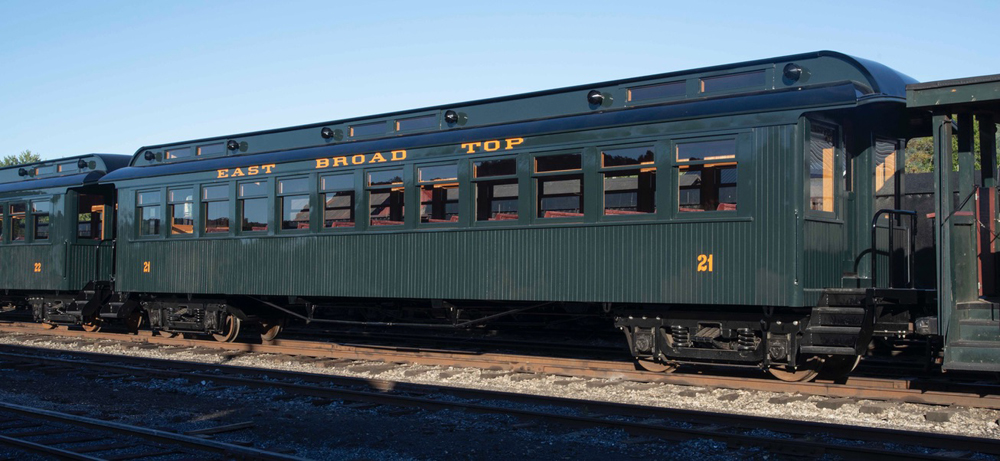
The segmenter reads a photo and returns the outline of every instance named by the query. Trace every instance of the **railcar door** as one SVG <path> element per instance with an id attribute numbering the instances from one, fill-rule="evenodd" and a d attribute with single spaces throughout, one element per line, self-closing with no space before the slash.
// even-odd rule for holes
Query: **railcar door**
<path id="1" fill-rule="evenodd" d="M 110 186 L 88 186 L 73 190 L 75 197 L 75 224 L 74 241 L 71 245 L 70 252 L 74 262 L 73 266 L 79 272 L 78 277 L 85 284 L 92 281 L 108 282 L 112 279 L 114 243 L 114 189 Z"/>

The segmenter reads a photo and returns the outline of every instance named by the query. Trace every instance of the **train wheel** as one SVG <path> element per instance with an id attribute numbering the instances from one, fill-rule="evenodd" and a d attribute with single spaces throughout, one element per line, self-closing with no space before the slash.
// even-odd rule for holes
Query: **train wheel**
<path id="1" fill-rule="evenodd" d="M 100 331 L 103 325 L 101 319 L 95 317 L 86 322 L 82 323 L 81 326 L 84 331 L 92 333 Z"/>
<path id="2" fill-rule="evenodd" d="M 788 382 L 807 382 L 812 380 L 819 374 L 824 362 L 822 358 L 816 356 L 806 359 L 804 364 L 793 370 L 779 366 L 773 366 L 768 368 L 768 372 L 773 376 L 780 380 Z"/>
<path id="3" fill-rule="evenodd" d="M 657 373 L 669 373 L 674 371 L 677 369 L 677 365 L 660 363 L 652 360 L 644 359 L 637 359 L 636 361 L 638 366 L 644 370 Z"/>
<path id="4" fill-rule="evenodd" d="M 285 324 L 285 318 L 280 318 L 282 319 L 261 320 L 258 326 L 260 331 L 261 341 L 273 341 L 283 329 Z"/>
<path id="5" fill-rule="evenodd" d="M 212 335 L 214 339 L 220 342 L 233 342 L 239 334 L 241 326 L 241 320 L 231 313 L 226 313 L 224 324 L 223 333 L 221 334 L 214 334 Z"/>
<path id="6" fill-rule="evenodd" d="M 143 321 L 142 313 L 135 309 L 126 320 L 125 324 L 128 332 L 133 335 L 138 334 L 139 329 L 142 325 Z"/>
<path id="7" fill-rule="evenodd" d="M 820 371 L 820 377 L 824 379 L 839 380 L 846 378 L 859 364 L 861 357 L 860 355 L 852 356 L 839 356 L 835 355 L 827 358 L 824 362 Z"/>

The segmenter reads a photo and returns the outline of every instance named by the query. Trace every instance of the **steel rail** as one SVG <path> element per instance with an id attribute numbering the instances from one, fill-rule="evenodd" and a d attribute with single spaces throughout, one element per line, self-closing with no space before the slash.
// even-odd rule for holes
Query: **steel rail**
<path id="1" fill-rule="evenodd" d="M 130 357 L 149 366 L 117 365 L 103 361 L 119 362 L 122 356 L 84 352 L 54 351 L 59 353 L 84 357 L 77 360 L 25 354 L 0 353 L 0 357 L 27 363 L 42 363 L 76 369 L 84 368 L 150 376 L 176 378 L 258 388 L 278 388 L 290 394 L 437 410 L 462 410 L 494 414 L 505 414 L 527 419 L 539 419 L 576 427 L 603 427 L 672 440 L 711 439 L 749 446 L 759 446 L 780 452 L 793 449 L 846 456 L 850 459 L 954 459 L 952 454 L 927 454 L 795 439 L 729 433 L 724 431 L 734 428 L 761 428 L 784 434 L 807 435 L 824 434 L 841 438 L 954 450 L 973 451 L 990 454 L 1000 454 L 1000 440 L 878 428 L 852 426 L 721 413 L 674 409 L 556 397 L 365 379 L 210 364 Z M 510 401 L 537 406 L 550 406 L 585 410 L 589 413 L 662 419 L 704 424 L 709 428 L 687 428 L 532 410 L 519 409 L 483 403 L 433 399 L 422 396 L 437 393 L 478 401 Z M 279 381 L 275 378 L 302 381 L 322 381 L 328 384 L 354 386 L 353 390 Z M 246 373 L 266 375 L 268 379 L 245 378 Z M 205 372 L 170 370 L 168 366 L 201 370 Z"/>
<path id="2" fill-rule="evenodd" d="M 282 461 L 300 461 L 304 458 L 216 441 L 171 432 L 114 422 L 105 421 L 47 410 L 8 403 L 0 401 L 0 410 L 21 415 L 35 419 L 40 419 L 67 424 L 73 426 L 100 430 L 137 437 L 163 444 L 177 445 L 236 458 Z M 40 445 L 29 442 L 19 445 L 23 448 L 32 448 L 28 444 Z M 43 447 L 33 447 L 43 451 Z M 87 457 L 79 459 L 92 459 Z"/>
<path id="3" fill-rule="evenodd" d="M 134 336 L 117 333 L 92 333 L 63 329 L 46 330 L 33 323 L 0 324 L 0 332 L 26 333 L 94 340 L 104 339 L 130 343 L 209 348 L 230 351 L 292 355 L 320 358 L 377 361 L 451 367 L 463 367 L 558 375 L 584 378 L 617 379 L 630 381 L 783 393 L 796 393 L 829 397 L 895 401 L 937 405 L 956 405 L 979 408 L 1000 409 L 1000 386 L 967 385 L 963 391 L 939 390 L 942 383 L 901 379 L 851 378 L 845 383 L 819 382 L 797 383 L 765 378 L 752 378 L 744 376 L 722 376 L 676 373 L 663 374 L 637 370 L 631 361 L 616 361 L 427 349 L 287 340 L 277 340 L 268 344 L 226 343 L 154 336 L 148 330 Z"/>

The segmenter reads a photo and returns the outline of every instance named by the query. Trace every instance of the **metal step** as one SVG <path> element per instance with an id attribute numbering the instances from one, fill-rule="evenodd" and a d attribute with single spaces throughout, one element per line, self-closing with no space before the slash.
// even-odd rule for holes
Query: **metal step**
<path id="1" fill-rule="evenodd" d="M 831 306 L 827 307 L 816 307 L 812 309 L 812 317 L 810 324 L 821 326 L 845 326 L 860 327 L 864 320 L 866 311 L 865 307 L 854 307 Z"/>
<path id="2" fill-rule="evenodd" d="M 978 341 L 984 341 L 988 342 L 995 341 L 1000 341 L 1000 321 L 975 319 L 963 319 L 958 321 L 959 325 L 959 340 Z"/>
<path id="3" fill-rule="evenodd" d="M 835 346 L 801 346 L 799 351 L 803 354 L 830 355 L 856 355 L 856 351 L 853 347 Z"/>
<path id="4" fill-rule="evenodd" d="M 956 317 L 961 320 L 970 320 L 974 319 L 989 320 L 1000 320 L 1000 305 L 985 301 L 975 301 L 966 303 L 958 303 L 956 306 Z"/>
<path id="5" fill-rule="evenodd" d="M 944 348 L 944 362 L 942 366 L 943 370 L 992 371 L 1000 371 L 1000 361 L 997 357 L 1000 350 L 1000 341 L 982 341 L 961 340 L 952 342 Z"/>
<path id="6" fill-rule="evenodd" d="M 856 336 L 860 334 L 861 330 L 860 326 L 832 326 L 820 325 L 818 326 L 809 326 L 804 330 L 808 333 L 827 335 L 854 335 Z"/>

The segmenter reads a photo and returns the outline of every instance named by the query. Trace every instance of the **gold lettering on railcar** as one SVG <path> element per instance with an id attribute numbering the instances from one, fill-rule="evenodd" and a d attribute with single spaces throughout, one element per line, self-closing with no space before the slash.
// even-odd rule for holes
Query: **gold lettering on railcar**
<path id="1" fill-rule="evenodd" d="M 510 150 L 524 142 L 524 138 L 509 138 L 502 140 L 490 140 L 478 142 L 464 143 L 459 146 L 463 149 L 466 149 L 466 154 L 472 154 L 482 152 L 494 152 L 503 148 L 503 150 Z"/>
<path id="2" fill-rule="evenodd" d="M 149 261 L 143 261 L 142 267 L 143 269 L 143 273 L 150 273 L 151 271 L 151 262 Z"/>
<path id="3" fill-rule="evenodd" d="M 260 174 L 262 169 L 264 174 L 270 174 L 271 172 L 276 166 L 275 164 L 266 164 L 262 165 L 255 165 L 244 167 L 239 167 L 231 169 L 221 169 L 217 170 L 217 178 L 221 179 L 224 178 L 229 178 L 247 176 L 254 176 Z"/>
<path id="4" fill-rule="evenodd" d="M 378 152 L 370 154 L 356 154 L 348 156 L 341 156 L 329 158 L 321 158 L 315 159 L 315 165 L 314 169 L 334 168 L 342 166 L 355 165 L 362 165 L 378 163 L 401 161 L 407 158 L 407 150 L 395 150 L 385 154 Z"/>
<path id="5" fill-rule="evenodd" d="M 714 272 L 713 254 L 702 254 L 697 257 L 698 264 L 697 267 L 697 272 Z"/>
<path id="6" fill-rule="evenodd" d="M 36 262 L 35 264 L 34 262 L 34 272 L 36 273 L 40 273 L 41 271 L 41 266 L 42 266 L 40 262 Z"/>

